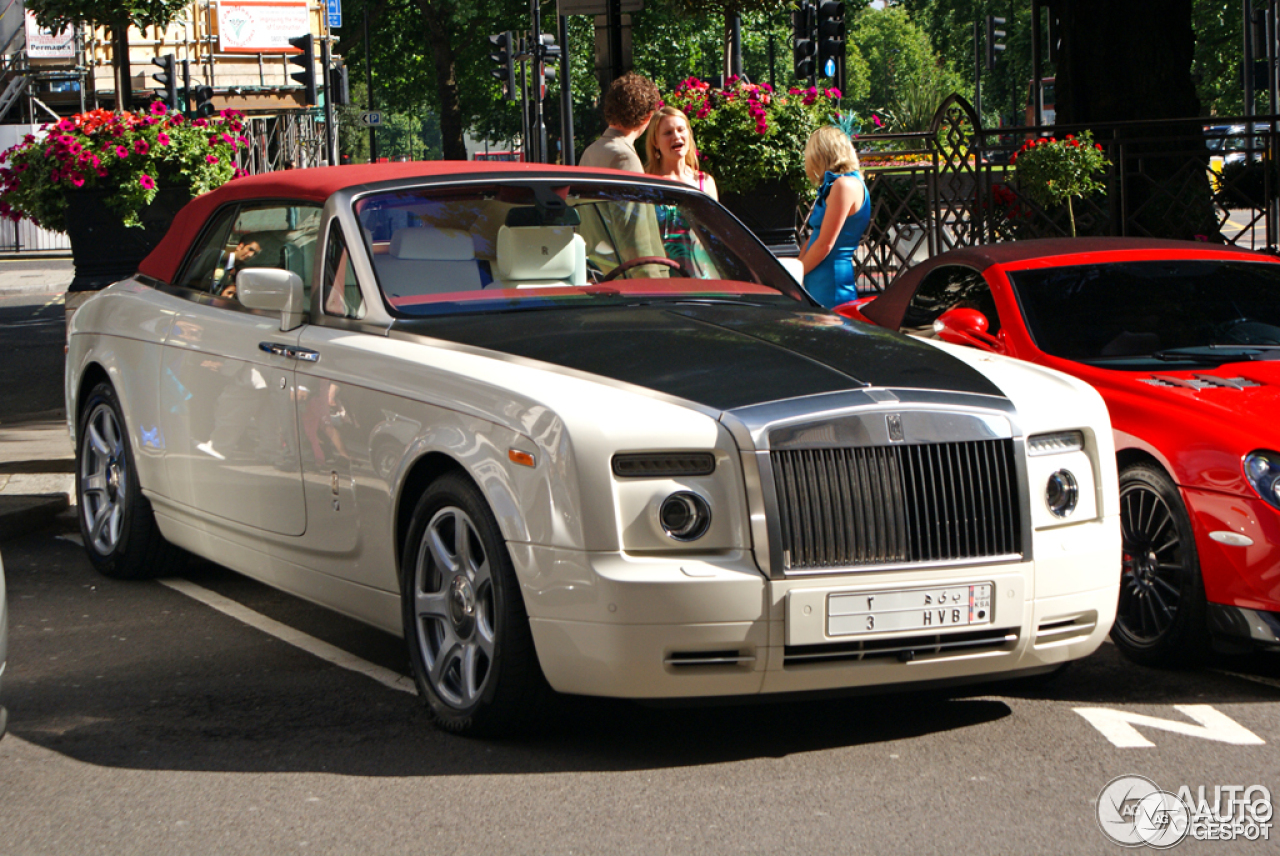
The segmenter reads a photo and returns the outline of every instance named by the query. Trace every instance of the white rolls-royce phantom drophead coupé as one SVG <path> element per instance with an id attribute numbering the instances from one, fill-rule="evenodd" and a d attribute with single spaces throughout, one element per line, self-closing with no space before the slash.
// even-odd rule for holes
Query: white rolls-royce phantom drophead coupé
<path id="1" fill-rule="evenodd" d="M 188 204 L 138 273 L 90 298 L 72 317 L 65 383 L 84 545 L 95 567 L 116 578 L 174 574 L 187 551 L 405 638 L 419 691 L 439 725 L 454 732 L 497 733 L 530 725 L 553 692 L 650 699 L 726 697 L 964 681 L 1047 672 L 1097 649 L 1115 617 L 1121 562 L 1116 464 L 1107 409 L 1090 386 L 1049 369 L 859 324 L 823 310 L 735 217 L 699 191 L 646 176 L 576 168 L 450 162 L 305 169 L 238 179 Z"/>

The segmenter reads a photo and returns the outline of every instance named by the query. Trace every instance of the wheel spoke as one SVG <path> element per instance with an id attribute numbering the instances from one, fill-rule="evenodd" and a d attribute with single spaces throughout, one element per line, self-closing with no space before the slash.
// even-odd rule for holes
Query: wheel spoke
<path id="1" fill-rule="evenodd" d="M 102 457 L 108 457 L 112 450 L 102 435 L 97 424 L 92 421 L 89 425 L 88 442 L 95 454 Z"/>
<path id="2" fill-rule="evenodd" d="M 433 520 L 428 532 L 428 540 L 427 547 L 436 565 L 442 573 L 455 574 L 459 571 L 458 556 L 456 551 L 451 551 L 441 530 L 445 517 L 439 517 Z"/>
<path id="3" fill-rule="evenodd" d="M 483 677 L 480 673 L 481 666 L 478 645 L 467 645 L 463 650 L 461 661 L 461 676 L 460 687 L 464 704 L 471 704 L 479 694 L 480 685 Z"/>
<path id="4" fill-rule="evenodd" d="M 110 503 L 104 503 L 92 511 L 93 515 L 91 522 L 91 538 L 93 542 L 101 547 L 109 549 L 109 545 L 106 545 L 103 539 L 103 530 L 107 526 L 113 507 Z"/>
<path id="5" fill-rule="evenodd" d="M 430 674 L 430 679 L 437 692 L 448 695 L 454 695 L 445 683 L 445 676 L 451 664 L 459 660 L 463 652 L 463 647 L 451 634 L 447 643 L 442 645 L 431 667 Z"/>
<path id="6" fill-rule="evenodd" d="M 416 613 L 419 618 L 431 618 L 448 621 L 448 612 L 447 595 L 444 591 L 436 592 L 423 592 L 419 591 L 415 598 Z"/>
<path id="7" fill-rule="evenodd" d="M 93 495 L 104 494 L 107 489 L 107 481 L 104 473 L 100 472 L 96 472 L 91 475 L 87 476 L 82 479 L 82 491 L 86 496 Z"/>

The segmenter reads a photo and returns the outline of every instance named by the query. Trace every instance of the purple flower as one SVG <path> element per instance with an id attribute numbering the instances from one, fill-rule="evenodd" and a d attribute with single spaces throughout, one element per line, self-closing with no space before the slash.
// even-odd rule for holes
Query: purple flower
<path id="1" fill-rule="evenodd" d="M 134 141 L 133 148 L 134 152 L 140 155 L 145 155 L 149 150 L 149 145 L 144 139 L 138 139 Z"/>

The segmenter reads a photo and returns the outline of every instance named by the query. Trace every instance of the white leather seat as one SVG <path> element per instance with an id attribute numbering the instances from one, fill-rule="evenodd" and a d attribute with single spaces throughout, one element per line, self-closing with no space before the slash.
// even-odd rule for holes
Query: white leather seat
<path id="1" fill-rule="evenodd" d="M 431 227 L 410 227 L 396 230 L 392 236 L 388 254 L 375 256 L 375 266 L 382 289 L 390 297 L 404 297 L 481 289 L 483 285 L 480 267 L 475 257 L 473 241 L 469 232 Z"/>
<path id="2" fill-rule="evenodd" d="M 585 240 L 570 226 L 503 226 L 498 229 L 496 253 L 496 275 L 505 287 L 527 287 L 565 285 L 586 285 L 587 279 Z"/>

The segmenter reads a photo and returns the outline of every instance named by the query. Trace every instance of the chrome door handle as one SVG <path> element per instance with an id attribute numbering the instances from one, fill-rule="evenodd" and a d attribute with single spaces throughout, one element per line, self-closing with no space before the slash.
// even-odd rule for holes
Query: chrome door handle
<path id="1" fill-rule="evenodd" d="M 311 362 L 319 362 L 320 354 L 316 351 L 273 342 L 260 342 L 259 349 L 272 355 Z"/>

